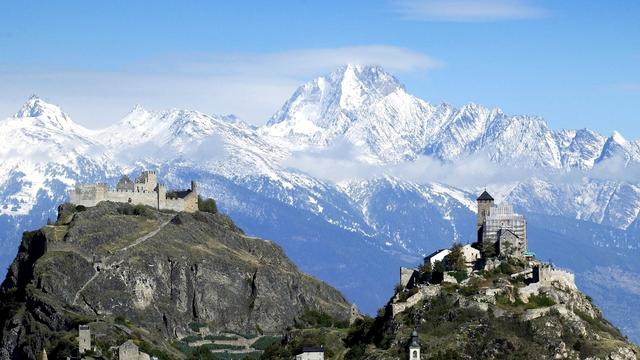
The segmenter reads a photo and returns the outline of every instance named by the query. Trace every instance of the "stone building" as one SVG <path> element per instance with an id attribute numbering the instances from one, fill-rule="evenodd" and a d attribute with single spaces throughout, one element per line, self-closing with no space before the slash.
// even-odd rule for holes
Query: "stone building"
<path id="1" fill-rule="evenodd" d="M 499 229 L 497 236 L 497 241 L 498 253 L 502 255 L 511 256 L 517 256 L 515 257 L 525 256 L 525 252 L 527 251 L 526 236 L 523 240 L 515 233 L 509 229 Z"/>
<path id="2" fill-rule="evenodd" d="M 149 360 L 151 359 L 149 355 L 143 352 L 139 352 L 139 347 L 131 340 L 126 341 L 126 342 L 119 346 L 118 350 L 119 360 Z"/>
<path id="3" fill-rule="evenodd" d="M 198 200 L 197 185 L 195 181 L 191 181 L 191 188 L 186 190 L 176 191 L 167 191 L 164 185 L 158 183 L 156 171 L 144 171 L 133 182 L 127 175 L 123 175 L 119 180 L 115 189 L 110 189 L 105 183 L 87 184 L 77 184 L 74 189 L 69 191 L 69 201 L 74 204 L 90 207 L 97 205 L 100 201 L 111 201 L 116 202 L 146 205 L 159 209 L 167 209 L 177 211 L 195 212 L 198 208 Z"/>
<path id="4" fill-rule="evenodd" d="M 91 350 L 91 334 L 90 329 L 88 325 L 79 325 L 79 333 L 78 342 L 79 354 L 83 354 L 87 351 Z"/>
<path id="5" fill-rule="evenodd" d="M 324 360 L 324 348 L 322 347 L 304 347 L 302 353 L 296 355 L 295 360 Z"/>
<path id="6" fill-rule="evenodd" d="M 511 205 L 504 202 L 495 206 L 493 197 L 485 190 L 477 200 L 478 209 L 477 218 L 478 243 L 484 246 L 490 244 L 494 246 L 498 254 L 509 256 L 522 256 L 527 250 L 527 229 L 525 217 L 516 213 Z"/>

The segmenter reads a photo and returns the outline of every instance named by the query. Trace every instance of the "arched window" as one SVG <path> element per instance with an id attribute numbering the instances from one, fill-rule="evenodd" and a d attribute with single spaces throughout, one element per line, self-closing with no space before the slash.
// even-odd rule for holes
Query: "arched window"
<path id="1" fill-rule="evenodd" d="M 132 201 L 132 199 L 130 198 L 128 198 L 128 203 L 131 203 Z"/>
<path id="2" fill-rule="evenodd" d="M 417 359 L 418 358 L 418 354 L 417 350 L 414 350 L 413 353 L 412 357 L 413 359 Z"/>

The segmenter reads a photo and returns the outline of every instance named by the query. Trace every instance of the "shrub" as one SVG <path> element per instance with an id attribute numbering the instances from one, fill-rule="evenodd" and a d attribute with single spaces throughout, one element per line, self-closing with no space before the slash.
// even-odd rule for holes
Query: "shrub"
<path id="1" fill-rule="evenodd" d="M 514 267 L 510 264 L 507 262 L 502 261 L 498 267 L 499 271 L 504 274 L 509 275 L 515 273 Z"/>
<path id="2" fill-rule="evenodd" d="M 299 319 L 304 322 L 307 326 L 312 327 L 334 327 L 343 328 L 348 327 L 348 322 L 335 319 L 328 314 L 319 312 L 314 310 L 307 310 Z"/>
<path id="3" fill-rule="evenodd" d="M 133 214 L 139 216 L 143 216 L 147 217 L 151 216 L 151 212 L 148 207 L 144 205 L 138 204 L 133 207 Z"/>
<path id="4" fill-rule="evenodd" d="M 412 289 L 405 291 L 400 292 L 399 295 L 399 301 L 402 302 L 406 301 L 409 298 L 414 295 L 418 292 L 418 288 L 412 288 Z"/>
<path id="5" fill-rule="evenodd" d="M 206 212 L 215 214 L 218 213 L 217 205 L 214 199 L 210 198 L 205 199 L 200 196 L 198 196 L 198 210 L 202 212 Z"/>
<path id="6" fill-rule="evenodd" d="M 453 276 L 458 282 L 459 283 L 463 281 L 468 278 L 468 276 L 467 272 L 463 270 L 464 271 L 455 271 L 449 272 L 449 275 Z"/>
<path id="7" fill-rule="evenodd" d="M 195 332 L 199 332 L 199 329 L 207 326 L 207 324 L 206 323 L 192 322 L 188 325 L 191 330 Z"/>
<path id="8" fill-rule="evenodd" d="M 265 336 L 261 337 L 252 344 L 251 347 L 258 350 L 266 350 L 271 344 L 279 342 L 281 338 L 277 336 Z"/>
<path id="9" fill-rule="evenodd" d="M 191 335 L 184 337 L 181 341 L 188 343 L 189 343 L 202 340 L 202 337 L 199 335 Z"/>
<path id="10" fill-rule="evenodd" d="M 529 296 L 529 301 L 528 303 L 529 307 L 533 307 L 537 308 L 542 307 L 547 307 L 555 305 L 555 301 L 544 294 L 541 294 L 537 295 L 533 294 Z"/>
<path id="11" fill-rule="evenodd" d="M 206 340 L 214 341 L 219 340 L 236 340 L 239 338 L 235 336 L 217 335 L 208 335 L 203 338 Z"/>

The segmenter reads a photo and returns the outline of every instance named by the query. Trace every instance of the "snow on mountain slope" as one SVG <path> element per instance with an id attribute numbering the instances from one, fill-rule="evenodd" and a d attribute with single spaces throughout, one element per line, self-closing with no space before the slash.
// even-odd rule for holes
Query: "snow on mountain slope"
<path id="1" fill-rule="evenodd" d="M 629 161 L 640 162 L 639 143 L 627 141 L 616 133 L 605 141 L 603 136 L 589 130 L 565 130 L 557 133 L 551 130 L 542 118 L 522 115 L 510 116 L 497 109 L 489 109 L 477 104 L 469 104 L 457 109 L 447 104 L 434 106 L 407 93 L 398 80 L 378 66 L 365 66 L 347 65 L 327 75 L 319 77 L 301 86 L 275 115 L 260 129 L 260 133 L 292 148 L 326 147 L 344 138 L 366 154 L 364 160 L 375 163 L 396 163 L 414 159 L 424 154 L 446 161 L 457 161 L 476 154 L 487 154 L 494 162 L 530 168 L 590 169 L 597 163 L 618 155 Z"/>
<path id="2" fill-rule="evenodd" d="M 48 103 L 33 95 L 13 117 L 0 121 L 0 142 L 4 145 L 0 150 L 0 205 L 0 214 L 11 215 L 27 215 L 36 205 L 40 194 L 44 192 L 50 198 L 58 197 L 61 189 L 54 189 L 56 182 L 72 187 L 78 179 L 98 179 L 117 171 L 107 152 L 100 144 L 93 140 L 91 131 L 75 123 L 58 107 Z"/>
<path id="3" fill-rule="evenodd" d="M 398 161 L 414 158 L 434 131 L 445 117 L 436 112 L 435 108 L 423 101 L 407 93 L 404 88 L 393 76 L 376 66 L 366 66 L 348 65 L 337 70 L 326 76 L 320 77 L 300 87 L 278 112 L 271 118 L 266 126 L 260 129 L 262 134 L 274 138 L 283 138 L 298 149 L 310 146 L 327 146 L 337 139 L 344 137 L 367 152 L 369 161 Z"/>
<path id="4" fill-rule="evenodd" d="M 274 146 L 260 137 L 254 128 L 233 117 L 208 115 L 195 111 L 175 109 L 161 112 L 148 111 L 137 105 L 128 115 L 116 124 L 99 132 L 102 143 L 107 147 L 112 149 L 125 164 L 140 161 L 157 166 L 165 162 L 177 159 L 190 163 L 194 166 L 205 167 L 230 177 L 254 174 L 261 174 L 286 182 L 273 168 L 288 154 L 287 149 Z"/>
<path id="5" fill-rule="evenodd" d="M 589 129 L 583 129 L 579 130 L 562 130 L 556 134 L 557 140 L 562 156 L 562 165 L 566 168 L 575 168 L 584 170 L 593 168 L 602 151 L 606 138 L 603 136 Z"/>
<path id="6" fill-rule="evenodd" d="M 368 274 L 390 274 L 401 264 L 413 264 L 419 256 L 434 248 L 447 246 L 454 240 L 469 242 L 475 237 L 475 197 L 480 183 L 464 189 L 399 174 L 335 184 L 289 166 L 288 160 L 295 152 L 326 148 L 345 141 L 357 148 L 358 160 L 386 169 L 403 169 L 399 165 L 431 166 L 441 162 L 444 170 L 454 163 L 473 169 L 464 175 L 474 179 L 483 164 L 469 164 L 469 156 L 485 155 L 502 172 L 519 175 L 489 186 L 496 199 L 507 199 L 533 218 L 532 226 L 551 232 L 559 238 L 571 236 L 576 228 L 581 228 L 579 239 L 596 247 L 639 248 L 640 181 L 627 174 L 625 180 L 604 176 L 590 178 L 592 168 L 603 165 L 599 175 L 606 174 L 608 161 L 621 161 L 627 167 L 640 163 L 640 145 L 616 133 L 607 138 L 588 129 L 553 132 L 540 117 L 513 116 L 472 103 L 458 109 L 448 104 L 432 105 L 409 94 L 399 81 L 379 67 L 349 65 L 301 86 L 264 127 L 249 126 L 233 116 L 209 115 L 190 110 L 147 111 L 139 105 L 117 123 L 103 130 L 88 130 L 74 123 L 61 109 L 34 97 L 14 116 L 0 123 L 0 216 L 0 265 L 7 265 L 21 231 L 39 226 L 55 213 L 55 206 L 66 199 L 66 190 L 75 183 L 103 181 L 113 184 L 121 173 L 135 173 L 144 168 L 156 169 L 169 188 L 182 188 L 192 179 L 197 180 L 203 195 L 216 197 L 221 209 L 233 215 L 250 233 L 278 240 L 302 267 L 354 295 L 372 312 L 378 305 L 365 290 L 391 288 L 394 278 L 379 284 L 378 278 L 362 280 Z M 441 161 L 411 162 L 425 155 Z M 550 230 L 545 227 L 551 219 L 559 228 Z M 428 173 L 430 169 L 418 169 L 417 174 Z M 343 160 L 335 155 L 327 162 Z"/>
<path id="7" fill-rule="evenodd" d="M 598 180 L 584 178 L 574 183 L 553 183 L 547 180 L 535 179 L 521 183 L 508 195 L 507 200 L 512 203 L 529 212 L 568 217 L 610 226 L 621 229 L 625 229 L 638 219 L 640 212 L 640 185 L 610 180 Z"/>

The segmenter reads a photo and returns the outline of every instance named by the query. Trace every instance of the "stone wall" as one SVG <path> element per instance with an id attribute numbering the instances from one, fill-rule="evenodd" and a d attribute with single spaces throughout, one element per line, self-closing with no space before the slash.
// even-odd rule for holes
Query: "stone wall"
<path id="1" fill-rule="evenodd" d="M 168 198 L 166 195 L 166 188 L 162 185 L 155 185 L 157 190 L 148 191 L 146 187 L 136 188 L 141 191 L 109 191 L 107 184 L 101 184 L 79 185 L 69 192 L 69 201 L 74 204 L 89 207 L 95 206 L 102 201 L 110 201 L 124 203 L 130 203 L 136 205 L 140 204 L 160 209 L 166 209 L 178 211 L 194 212 L 198 210 L 198 202 L 197 187 L 196 183 L 192 181 L 191 186 L 191 191 L 181 198 Z M 149 178 L 147 183 L 142 184 L 136 183 L 137 186 L 155 184 L 155 174 L 146 174 Z"/>

